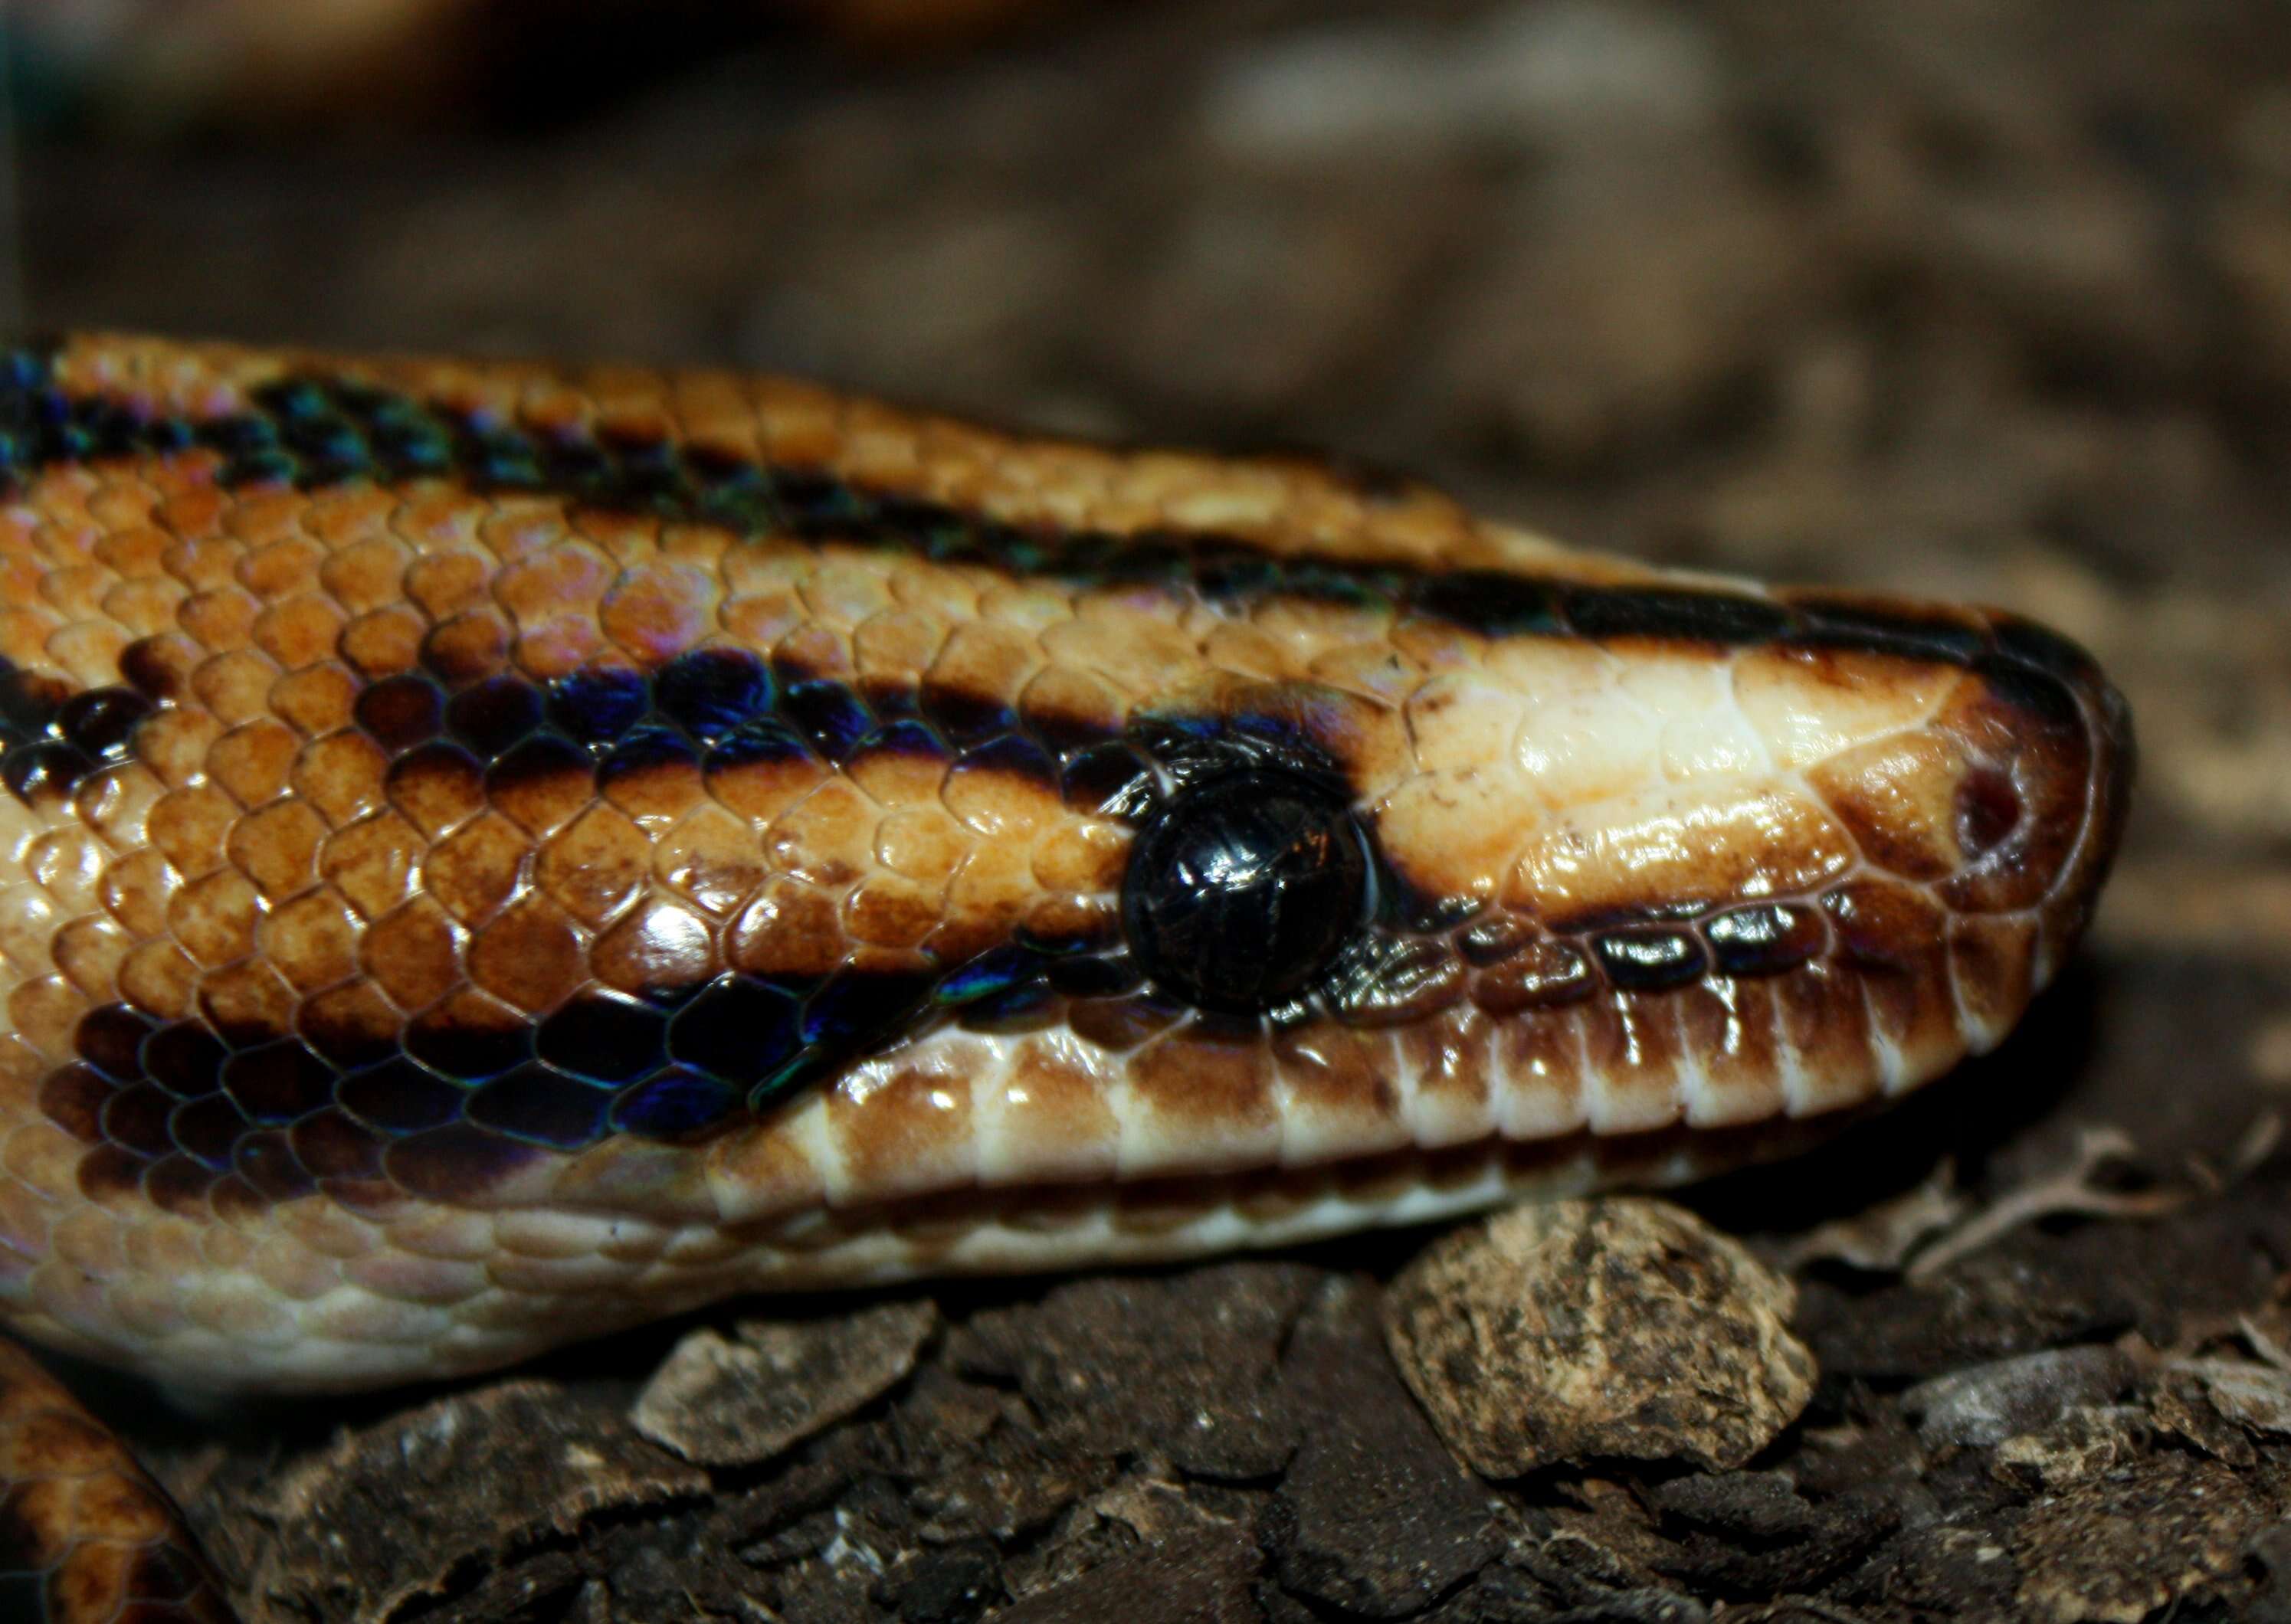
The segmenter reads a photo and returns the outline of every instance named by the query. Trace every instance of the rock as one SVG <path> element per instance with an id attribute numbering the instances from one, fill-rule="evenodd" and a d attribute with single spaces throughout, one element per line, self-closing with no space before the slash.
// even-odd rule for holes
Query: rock
<path id="1" fill-rule="evenodd" d="M 1977 1365 L 1921 1383 L 1901 1395 L 1901 1408 L 1917 1420 L 1919 1438 L 1928 1445 L 1987 1446 L 2041 1428 L 2071 1407 L 2105 1403 L 2130 1386 L 2136 1373 L 2129 1356 L 2110 1347 L 2087 1347 L 2040 1352 Z"/>
<path id="2" fill-rule="evenodd" d="M 2254 1432 L 2282 1435 L 2291 1435 L 2291 1374 L 2270 1366 L 2225 1360 L 2188 1361 L 2183 1369 L 2201 1383 L 2215 1409 L 2223 1417 Z"/>
<path id="3" fill-rule="evenodd" d="M 1486 1493 L 1458 1468 L 1378 1351 L 1373 1301 L 1365 1289 L 1339 1283 L 1297 1325 L 1283 1361 L 1283 1389 L 1300 1411 L 1314 1417 L 1266 1518 L 1266 1540 L 1285 1588 L 1338 1608 L 1375 1618 L 1396 1618 L 1420 1611 L 1494 1556 L 1499 1545 Z"/>
<path id="4" fill-rule="evenodd" d="M 2135 1459 L 2152 1429 L 2146 1411 L 2133 1405 L 2083 1405 L 2066 1411 L 2045 1428 L 2008 1438 L 1997 1447 L 1995 1465 L 1999 1475 L 2027 1486 L 2061 1491 L 2094 1480 Z"/>
<path id="5" fill-rule="evenodd" d="M 2033 1506 L 2012 1542 L 2022 1576 L 2017 1596 L 2022 1616 L 2060 1624 L 2097 1620 L 2106 1624 L 2132 1624 L 2190 1590 L 2236 1569 L 2249 1541 L 2273 1518 L 2269 1509 L 2235 1474 L 2216 1464 L 2174 1454 L 2156 1454 L 2134 1472 L 2115 1475 Z"/>
<path id="6" fill-rule="evenodd" d="M 471 1565 L 567 1536 L 600 1513 L 630 1513 L 703 1493 L 705 1474 L 655 1448 L 611 1411 L 583 1406 L 553 1383 L 522 1379 L 486 1387 L 400 1413 L 373 1427 L 345 1432 L 331 1447 L 300 1462 L 266 1487 L 253 1512 L 277 1535 L 253 1562 L 248 1589 L 295 1616 L 386 1618 L 425 1596 L 437 1596 Z M 500 1577 L 540 1593 L 555 1588 L 555 1580 L 519 1564 Z M 514 1497 L 498 1491 L 502 1483 L 518 1485 Z"/>
<path id="7" fill-rule="evenodd" d="M 640 1392 L 630 1413 L 638 1431 L 699 1465 L 722 1466 L 760 1463 L 864 1406 L 906 1377 L 938 1322 L 936 1308 L 928 1300 L 886 1304 L 841 1319 L 799 1323 L 739 1322 L 735 1341 L 704 1327 L 685 1337 Z"/>
<path id="8" fill-rule="evenodd" d="M 1676 1206 L 1633 1198 L 1521 1207 L 1437 1241 L 1404 1270 L 1387 1298 L 1385 1330 L 1402 1373 L 1452 1450 L 1485 1477 L 1513 1477 L 1547 1464 L 1603 1457 L 1688 1460 L 1711 1470 L 1737 1467 L 1769 1443 L 1799 1414 L 1813 1391 L 1815 1364 L 1787 1328 L 1795 1292 L 1739 1245 Z"/>

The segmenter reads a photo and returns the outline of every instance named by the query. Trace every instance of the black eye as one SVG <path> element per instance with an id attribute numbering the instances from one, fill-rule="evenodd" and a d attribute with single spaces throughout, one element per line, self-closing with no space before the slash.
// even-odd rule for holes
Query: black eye
<path id="1" fill-rule="evenodd" d="M 1223 776 L 1181 792 L 1162 808 L 1136 840 L 1123 880 L 1122 915 L 1131 950 L 1147 976 L 1197 1005 L 1228 1011 L 1257 1011 L 1280 1003 L 1306 988 L 1363 918 L 1370 868 L 1360 832 L 1338 799 L 1312 781 L 1290 772 L 1255 770 Z"/>

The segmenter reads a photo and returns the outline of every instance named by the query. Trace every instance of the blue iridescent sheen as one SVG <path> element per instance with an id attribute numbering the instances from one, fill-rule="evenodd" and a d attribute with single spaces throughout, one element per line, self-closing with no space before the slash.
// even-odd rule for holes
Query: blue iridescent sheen
<path id="1" fill-rule="evenodd" d="M 651 772 L 695 764 L 698 753 L 691 740 L 673 728 L 649 720 L 623 736 L 599 762 L 598 776 L 599 788 L 608 791 L 615 782 Z"/>
<path id="2" fill-rule="evenodd" d="M 469 1091 L 402 1057 L 350 1075 L 339 1082 L 336 1097 L 341 1106 L 368 1125 L 388 1133 L 407 1133 L 443 1125 L 457 1120 L 467 1103 Z"/>
<path id="3" fill-rule="evenodd" d="M 582 671 L 553 684 L 547 709 L 551 720 L 570 737 L 589 744 L 607 744 L 623 736 L 651 710 L 649 683 L 642 672 L 623 667 Z"/>
<path id="4" fill-rule="evenodd" d="M 809 759 L 814 753 L 809 745 L 785 723 L 774 719 L 752 721 L 724 736 L 709 752 L 705 762 L 710 771 L 755 766 L 790 763 Z"/>
<path id="5" fill-rule="evenodd" d="M 613 1103 L 614 1095 L 537 1063 L 520 1067 L 479 1088 L 470 1099 L 468 1115 L 471 1122 L 515 1138 L 562 1149 L 578 1148 L 603 1138 L 605 1119 Z"/>
<path id="6" fill-rule="evenodd" d="M 923 973 L 847 972 L 831 977 L 804 1004 L 799 1030 L 803 1047 L 834 1054 L 848 1054 L 884 1034 L 901 1030 L 928 997 L 937 978 Z"/>
<path id="7" fill-rule="evenodd" d="M 253 1122 L 289 1122 L 331 1100 L 336 1079 L 333 1068 L 298 1041 L 288 1039 L 232 1054 L 222 1068 L 222 1089 Z"/>
<path id="8" fill-rule="evenodd" d="M 502 753 L 532 735 L 542 724 L 545 707 L 542 693 L 530 680 L 513 675 L 501 675 L 478 681 L 455 694 L 446 707 L 446 724 L 451 734 L 479 755 L 489 758 Z"/>
<path id="9" fill-rule="evenodd" d="M 614 1103 L 609 1120 L 613 1130 L 661 1138 L 676 1137 L 703 1130 L 724 1119 L 743 1103 L 741 1092 L 723 1079 L 685 1066 L 671 1066 L 622 1093 Z"/>
<path id="10" fill-rule="evenodd" d="M 737 974 L 721 977 L 678 1011 L 669 1030 L 668 1052 L 674 1060 L 721 1077 L 752 1077 L 776 1070 L 799 1053 L 806 1042 L 800 1032 L 801 1004 L 798 994 L 769 980 Z"/>
<path id="11" fill-rule="evenodd" d="M 832 680 L 810 679 L 792 684 L 786 691 L 780 709 L 829 760 L 842 760 L 872 731 L 876 722 L 863 701 L 846 686 Z"/>
<path id="12" fill-rule="evenodd" d="M 770 716 L 776 701 L 770 671 L 760 658 L 744 650 L 708 647 L 681 655 L 663 666 L 653 679 L 654 701 L 662 712 L 695 739 L 712 744 L 744 725 Z"/>
<path id="13" fill-rule="evenodd" d="M 434 1009 L 415 1016 L 404 1028 L 402 1042 L 406 1054 L 449 1079 L 480 1080 L 498 1075 L 527 1058 L 532 1049 L 529 1031 L 520 1026 L 487 1027 L 461 1023 L 451 1012 Z"/>
<path id="14" fill-rule="evenodd" d="M 537 1057 L 560 1069 L 606 1082 L 624 1082 L 643 1075 L 660 1065 L 666 1057 L 667 1014 L 640 1001 L 619 995 L 591 993 L 575 1000 L 541 1020 L 535 1033 Z"/>
<path id="15" fill-rule="evenodd" d="M 945 1007 L 961 1006 L 999 994 L 1027 979 L 1039 976 L 1042 968 L 1041 956 L 1025 947 L 1013 945 L 993 949 L 945 974 L 931 992 L 932 1001 Z"/>

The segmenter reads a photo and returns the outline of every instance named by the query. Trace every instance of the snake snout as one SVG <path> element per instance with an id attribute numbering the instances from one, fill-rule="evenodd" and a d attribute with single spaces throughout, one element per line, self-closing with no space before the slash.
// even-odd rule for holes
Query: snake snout
<path id="1" fill-rule="evenodd" d="M 1965 896 L 1976 902 L 1989 890 L 2027 893 L 2043 927 L 2035 980 L 2042 985 L 2073 948 L 2087 926 L 2120 841 L 2136 767 L 2136 748 L 2129 703 L 2088 651 L 2077 642 L 2033 621 L 2000 614 L 1994 621 L 1997 654 L 1975 666 L 2014 744 L 2007 759 L 2042 808 L 2044 828 L 2017 845 L 2007 840 L 1994 858 L 1984 855 L 1963 876 Z"/>

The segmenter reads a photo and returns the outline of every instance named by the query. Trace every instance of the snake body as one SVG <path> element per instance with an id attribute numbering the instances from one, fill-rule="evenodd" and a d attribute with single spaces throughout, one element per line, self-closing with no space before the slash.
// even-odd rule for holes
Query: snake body
<path id="1" fill-rule="evenodd" d="M 2126 708 L 2081 649 L 2011 615 L 1660 572 L 1555 548 L 1416 486 L 1292 460 L 1129 452 L 998 433 L 773 379 L 297 354 L 97 335 L 17 351 L 0 369 L 0 1322 L 29 1339 L 189 1386 L 325 1391 L 463 1372 L 739 1291 L 1176 1257 L 1464 1211 L 1523 1192 L 1684 1178 L 1771 1150 L 1798 1122 L 1896 1096 L 1999 1040 L 2078 938 L 2117 840 L 2130 766 Z M 67 1532 L 25 1428 L 0 1420 L 18 1565 L 63 1575 L 89 1549 L 127 1587 L 133 1538 Z M 217 1609 L 213 1585 L 169 1555 L 153 1584 Z"/>

